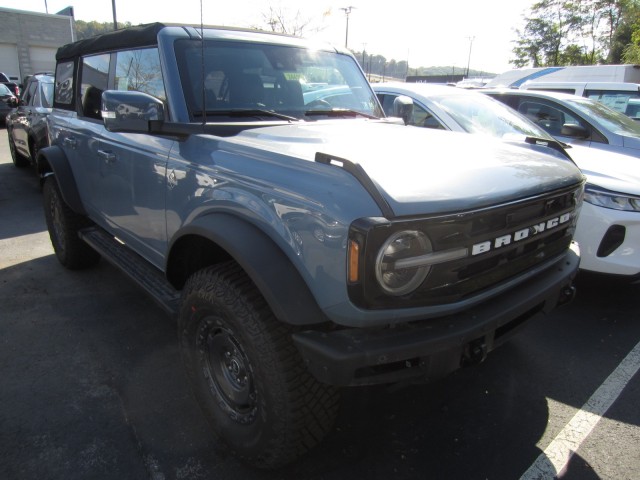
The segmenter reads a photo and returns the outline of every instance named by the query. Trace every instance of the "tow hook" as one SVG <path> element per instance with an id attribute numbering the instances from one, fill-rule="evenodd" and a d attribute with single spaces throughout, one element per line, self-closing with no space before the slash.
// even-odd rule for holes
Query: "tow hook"
<path id="1" fill-rule="evenodd" d="M 576 289 L 572 284 L 562 290 L 559 295 L 558 299 L 557 306 L 565 305 L 571 302 L 575 297 L 576 293 Z"/>
<path id="2" fill-rule="evenodd" d="M 473 365 L 481 363 L 486 359 L 488 353 L 488 349 L 486 343 L 483 339 L 479 339 L 470 343 L 467 347 L 464 356 L 464 365 Z"/>

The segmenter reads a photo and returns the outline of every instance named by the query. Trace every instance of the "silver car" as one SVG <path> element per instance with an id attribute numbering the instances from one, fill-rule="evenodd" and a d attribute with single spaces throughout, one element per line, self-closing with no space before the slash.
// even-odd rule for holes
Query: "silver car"
<path id="1" fill-rule="evenodd" d="M 579 143 L 566 147 L 566 151 L 587 177 L 585 196 L 575 235 L 580 247 L 582 256 L 580 268 L 588 271 L 618 275 L 633 279 L 640 278 L 640 161 L 633 156 L 586 147 Z M 512 109 L 480 93 L 447 86 L 411 83 L 373 84 L 385 113 L 390 114 L 394 100 L 401 95 L 410 97 L 414 104 L 413 116 L 408 120 L 411 125 L 494 136 L 507 140 L 539 144 L 546 143 L 553 148 L 563 150 L 544 130 Z M 590 105 L 596 103 L 579 97 L 571 97 Z"/>
<path id="2" fill-rule="evenodd" d="M 608 107 L 602 103 L 590 99 L 563 93 L 520 90 L 483 90 L 482 92 L 508 105 L 540 126 L 557 139 L 568 144 L 600 149 L 640 157 L 640 123 L 623 114 Z"/>
<path id="3" fill-rule="evenodd" d="M 564 155 L 569 156 L 559 143 L 545 131 L 502 104 L 472 90 L 442 85 L 423 83 L 377 83 L 372 85 L 386 115 L 392 116 L 394 100 L 400 96 L 410 97 L 413 102 L 413 112 L 407 123 L 414 126 L 468 133 L 481 134 L 518 143 L 526 142 L 534 147 L 543 145 L 551 148 Z"/>

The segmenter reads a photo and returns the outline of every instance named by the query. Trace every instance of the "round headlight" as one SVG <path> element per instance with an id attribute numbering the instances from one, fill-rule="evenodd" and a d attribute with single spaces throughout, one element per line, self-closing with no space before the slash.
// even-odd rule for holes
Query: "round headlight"
<path id="1" fill-rule="evenodd" d="M 432 267 L 423 265 L 403 268 L 397 268 L 396 263 L 401 260 L 405 260 L 424 255 L 432 251 L 431 242 L 423 232 L 412 230 L 414 231 L 401 231 L 394 234 L 384 243 L 378 254 L 376 264 L 376 277 L 383 290 L 390 295 L 398 296 L 407 294 L 415 290 L 424 280 Z"/>

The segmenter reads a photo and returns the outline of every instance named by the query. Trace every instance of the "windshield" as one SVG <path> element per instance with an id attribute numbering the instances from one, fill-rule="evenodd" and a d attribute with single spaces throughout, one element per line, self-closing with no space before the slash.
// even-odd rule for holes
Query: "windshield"
<path id="1" fill-rule="evenodd" d="M 472 94 L 468 95 L 446 95 L 436 96 L 431 99 L 451 116 L 464 130 L 470 133 L 478 133 L 501 138 L 507 138 L 514 135 L 534 137 L 549 140 L 554 140 L 543 129 L 530 122 L 505 105 L 481 94 Z"/>
<path id="2" fill-rule="evenodd" d="M 618 112 L 597 101 L 593 101 L 576 97 L 576 99 L 564 100 L 589 119 L 593 119 L 600 123 L 603 127 L 612 132 L 621 135 L 630 136 L 640 138 L 640 124 L 636 121 L 624 114 Z"/>
<path id="3" fill-rule="evenodd" d="M 247 121 L 248 117 L 261 119 L 270 116 L 281 119 L 289 117 L 293 120 L 316 120 L 320 118 L 337 118 L 343 111 L 345 118 L 360 115 L 367 117 L 378 117 L 383 116 L 376 98 L 354 59 L 350 56 L 328 51 L 312 50 L 298 47 L 211 40 L 205 41 L 204 48 L 199 41 L 181 40 L 176 43 L 176 53 L 187 104 L 192 120 L 200 120 L 205 116 L 207 121 Z"/>
<path id="4" fill-rule="evenodd" d="M 10 95 L 11 93 L 11 92 L 4 84 L 0 84 L 0 95 Z"/>

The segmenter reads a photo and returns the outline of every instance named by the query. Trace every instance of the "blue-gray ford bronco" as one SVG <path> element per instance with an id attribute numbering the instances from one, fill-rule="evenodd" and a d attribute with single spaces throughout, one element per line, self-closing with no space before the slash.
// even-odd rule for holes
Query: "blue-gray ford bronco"
<path id="1" fill-rule="evenodd" d="M 570 300 L 580 255 L 572 237 L 582 199 L 583 175 L 570 160 L 535 140 L 521 146 L 482 137 L 405 126 L 399 118 L 386 118 L 355 58 L 347 51 L 291 37 L 243 30 L 151 24 L 118 31 L 60 47 L 56 55 L 54 109 L 49 118 L 50 145 L 39 153 L 46 221 L 57 259 L 68 269 L 88 268 L 103 258 L 122 269 L 177 319 L 181 352 L 193 392 L 218 437 L 246 462 L 265 469 L 283 466 L 314 446 L 333 428 L 341 387 L 434 380 L 465 365 L 477 363 L 527 322 Z M 395 112 L 404 116 L 412 105 L 399 102 Z"/>

